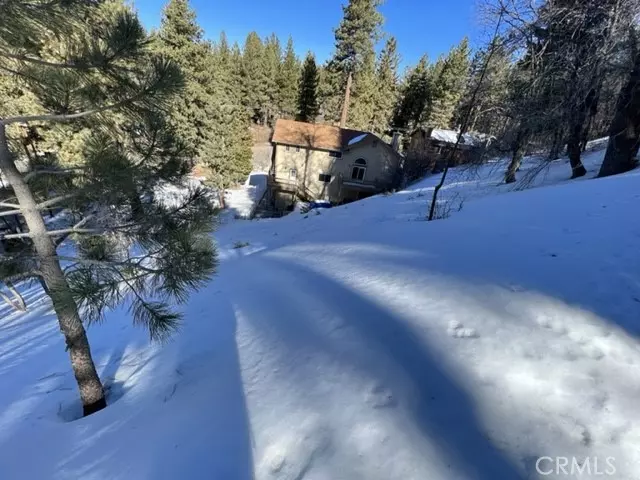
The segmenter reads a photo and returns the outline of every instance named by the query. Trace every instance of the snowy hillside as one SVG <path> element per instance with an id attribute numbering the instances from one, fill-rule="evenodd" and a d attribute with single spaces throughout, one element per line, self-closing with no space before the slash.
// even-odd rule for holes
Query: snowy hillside
<path id="1" fill-rule="evenodd" d="M 569 167 L 561 160 L 529 182 L 524 192 L 500 183 L 506 165 L 493 163 L 476 172 L 453 170 L 441 209 L 451 218 L 431 223 L 424 222 L 429 196 L 438 178 L 428 178 L 404 191 L 306 215 L 296 213 L 282 219 L 229 222 L 216 233 L 222 259 L 219 274 L 185 306 L 186 321 L 181 333 L 165 346 L 149 345 L 144 332 L 131 326 L 126 311 L 113 311 L 105 324 L 91 326 L 88 331 L 99 373 L 111 390 L 108 409 L 75 422 L 80 408 L 64 345 L 47 302 L 36 288 L 27 293 L 31 312 L 19 315 L 0 308 L 0 479 L 93 479 L 422 480 L 600 478 L 612 464 L 616 480 L 636 480 L 640 458 L 640 343 L 640 215 L 640 172 L 598 180 L 568 181 Z M 551 458 L 540 465 L 539 457 L 575 457 L 590 467 L 579 476 L 564 476 Z M 584 162 L 592 178 L 602 157 L 602 151 L 589 154 Z M 520 179 L 537 167 L 530 159 L 519 174 Z"/>

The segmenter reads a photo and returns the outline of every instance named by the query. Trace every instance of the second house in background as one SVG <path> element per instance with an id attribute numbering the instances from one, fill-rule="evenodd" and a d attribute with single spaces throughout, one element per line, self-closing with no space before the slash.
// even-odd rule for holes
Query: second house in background
<path id="1" fill-rule="evenodd" d="M 363 198 L 397 187 L 401 180 L 402 157 L 397 151 L 397 147 L 388 144 L 375 135 L 367 132 L 345 129 L 328 125 L 313 124 L 287 120 L 277 120 L 272 138 L 273 150 L 272 163 L 270 171 L 270 194 L 273 205 L 276 209 L 287 209 L 298 199 L 305 201 L 327 200 L 334 204 L 345 203 Z"/>

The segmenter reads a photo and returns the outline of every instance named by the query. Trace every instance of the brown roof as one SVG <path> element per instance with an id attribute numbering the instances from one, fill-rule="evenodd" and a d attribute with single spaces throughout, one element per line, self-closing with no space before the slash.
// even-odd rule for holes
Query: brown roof
<path id="1" fill-rule="evenodd" d="M 367 132 L 345 129 L 329 125 L 315 124 L 294 121 L 290 120 L 278 119 L 275 126 L 272 141 L 274 143 L 326 150 L 341 150 L 348 145 L 349 141 L 359 136 L 369 134 Z"/>

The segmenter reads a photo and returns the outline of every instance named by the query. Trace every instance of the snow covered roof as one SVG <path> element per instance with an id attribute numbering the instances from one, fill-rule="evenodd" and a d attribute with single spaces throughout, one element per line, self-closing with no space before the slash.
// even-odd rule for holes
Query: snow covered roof
<path id="1" fill-rule="evenodd" d="M 441 129 L 433 129 L 431 133 L 431 137 L 432 139 L 447 143 L 455 144 L 457 141 L 459 133 L 458 131 Z M 465 145 L 470 145 L 472 146 L 479 145 L 484 142 L 483 135 L 479 134 L 471 133 L 466 133 L 462 136 L 461 143 Z"/>
<path id="2" fill-rule="evenodd" d="M 277 120 L 272 138 L 272 143 L 304 147 L 318 149 L 339 151 L 348 146 L 353 139 L 360 137 L 364 138 L 369 133 L 361 131 L 340 128 L 331 125 L 313 124 L 288 120 L 281 119 Z"/>
<path id="3" fill-rule="evenodd" d="M 366 138 L 368 134 L 365 133 L 365 134 L 360 135 L 352 139 L 348 142 L 348 145 L 351 146 L 357 143 L 358 143 Z"/>
<path id="4" fill-rule="evenodd" d="M 458 132 L 452 130 L 434 129 L 431 134 L 431 138 L 437 140 L 449 143 L 457 143 Z"/>
<path id="5" fill-rule="evenodd" d="M 454 144 L 457 142 L 459 132 L 454 130 L 440 129 L 426 129 L 422 128 L 417 131 L 430 132 L 430 138 L 437 141 L 445 143 Z M 466 146 L 479 146 L 486 142 L 490 137 L 484 134 L 469 132 L 463 135 L 460 144 Z"/>

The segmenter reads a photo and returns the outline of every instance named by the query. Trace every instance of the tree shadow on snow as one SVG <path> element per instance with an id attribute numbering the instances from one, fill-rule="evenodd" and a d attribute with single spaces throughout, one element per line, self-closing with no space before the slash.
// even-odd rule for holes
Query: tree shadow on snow
<path id="1" fill-rule="evenodd" d="M 220 295 L 214 296 L 206 290 L 194 293 L 186 309 L 184 328 L 166 345 L 127 349 L 138 337 L 129 331 L 121 335 L 122 323 L 107 318 L 105 325 L 91 327 L 103 332 L 90 332 L 97 360 L 105 352 L 97 367 L 108 393 L 108 407 L 92 416 L 67 423 L 64 415 L 73 416 L 73 411 L 55 413 L 56 404 L 44 389 L 37 397 L 39 403 L 27 412 L 35 424 L 25 429 L 20 418 L 5 442 L 0 442 L 3 452 L 0 462 L 0 471 L 20 472 L 20 478 L 48 478 L 54 474 L 66 478 L 128 478 L 162 480 L 181 478 L 208 480 L 212 478 L 246 480 L 254 479 L 250 430 L 235 338 L 236 320 L 230 304 Z M 63 381 L 70 385 L 74 381 L 70 366 L 64 362 L 65 370 L 54 378 L 46 377 L 47 385 Z M 76 386 L 72 390 L 52 393 L 63 398 L 67 409 L 78 403 Z M 38 462 L 26 462 L 20 453 L 35 448 L 38 452 Z M 52 367 L 39 363 L 29 374 L 36 377 Z M 61 349 L 58 361 L 66 360 L 62 341 L 51 344 Z M 44 428 L 42 436 L 33 434 L 38 428 Z"/>
<path id="2" fill-rule="evenodd" d="M 417 273 L 442 274 L 478 287 L 495 287 L 511 293 L 543 296 L 566 309 L 579 310 L 598 319 L 620 328 L 633 337 L 640 338 L 640 324 L 637 313 L 640 309 L 640 264 L 626 264 L 613 268 L 604 256 L 588 259 L 579 255 L 564 255 L 553 253 L 553 248 L 548 248 L 548 252 L 531 254 L 526 245 L 529 240 L 523 239 L 519 244 L 509 245 L 508 240 L 500 248 L 500 261 L 496 261 L 496 254 L 487 254 L 487 249 L 498 248 L 482 240 L 483 231 L 475 232 L 473 239 L 459 240 L 470 232 L 456 232 L 445 242 L 430 241 L 421 249 L 416 237 L 405 239 L 405 246 L 401 242 L 377 243 L 377 252 L 358 251 L 353 254 L 358 261 L 377 266 L 381 271 L 407 269 Z M 498 309 L 504 309 L 504 301 L 486 296 L 484 303 Z M 401 256 L 385 256 L 384 249 L 395 252 L 404 247 L 412 254 Z"/>
<path id="3" fill-rule="evenodd" d="M 230 478 L 241 480 L 252 480 L 253 468 L 250 430 L 236 343 L 236 319 L 228 302 L 220 294 L 212 298 L 211 291 L 205 289 L 192 295 L 185 314 L 185 327 L 168 345 L 158 346 L 156 353 L 141 365 L 133 365 L 129 378 L 137 377 L 127 389 L 125 397 L 109 406 L 104 412 L 112 417 L 117 426 L 115 431 L 110 431 L 107 452 L 97 465 L 90 465 L 86 473 L 104 472 L 105 478 L 125 471 L 127 477 L 154 480 Z M 104 373 L 115 372 L 113 360 L 117 360 L 117 353 L 106 365 Z M 128 404 L 128 394 L 134 397 L 131 403 L 119 410 L 119 403 Z M 77 455 L 75 462 L 83 463 L 82 455 Z"/>
<path id="4" fill-rule="evenodd" d="M 234 302 L 256 327 L 273 331 L 294 353 L 290 363 L 306 350 L 318 351 L 361 371 L 364 376 L 378 378 L 381 384 L 392 384 L 400 404 L 407 406 L 425 439 L 439 450 L 438 460 L 451 469 L 451 477 L 484 480 L 506 480 L 524 478 L 512 461 L 494 446 L 485 434 L 476 416 L 474 401 L 459 383 L 405 321 L 345 285 L 306 267 L 281 258 L 265 255 L 261 255 L 252 262 L 252 274 L 243 275 L 240 270 L 238 278 L 243 278 L 243 286 L 235 289 Z M 372 352 L 368 354 L 334 344 L 331 335 L 323 331 L 323 326 L 313 320 L 314 314 L 297 297 L 308 295 L 316 299 L 331 315 L 344 321 L 344 328 L 354 330 Z M 385 372 L 376 358 L 387 357 L 411 383 L 409 391 Z M 251 292 L 259 289 L 263 298 L 269 298 L 269 305 L 259 305 Z M 300 377 L 289 380 L 302 383 L 302 389 L 319 379 Z M 271 281 L 260 277 L 261 270 L 278 275 Z M 275 312 L 286 312 L 285 316 L 274 319 Z M 354 461 L 363 461 L 359 459 L 354 452 Z M 234 268 L 243 268 L 239 263 Z"/>

